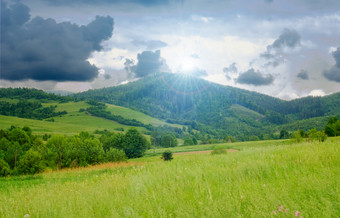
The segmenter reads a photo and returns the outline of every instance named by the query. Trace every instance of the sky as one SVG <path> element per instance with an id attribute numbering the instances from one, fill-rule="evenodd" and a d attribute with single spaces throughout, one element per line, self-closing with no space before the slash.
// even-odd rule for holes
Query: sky
<path id="1" fill-rule="evenodd" d="M 124 84 L 157 72 L 166 72 L 192 74 L 213 82 L 258 92 L 283 99 L 293 99 L 310 95 L 319 96 L 340 92 L 340 0 L 72 0 L 1 0 L 1 56 L 0 87 L 29 87 L 47 90 L 62 90 L 76 92 Z"/>

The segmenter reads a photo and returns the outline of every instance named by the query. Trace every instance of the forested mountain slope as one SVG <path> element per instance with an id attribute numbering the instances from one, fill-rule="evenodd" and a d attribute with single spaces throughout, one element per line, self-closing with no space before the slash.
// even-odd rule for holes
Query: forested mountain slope
<path id="1" fill-rule="evenodd" d="M 262 94 L 232 87 L 219 85 L 191 76 L 162 73 L 147 77 L 131 83 L 114 87 L 92 90 L 75 95 L 76 98 L 85 99 L 92 99 L 127 107 L 143 112 L 152 116 L 167 120 L 170 123 L 178 123 L 190 125 L 195 129 L 200 130 L 204 129 L 208 131 L 212 129 L 224 131 L 230 134 L 236 134 L 240 133 L 247 134 L 251 133 L 267 132 L 272 130 L 272 126 L 276 126 L 314 117 L 329 116 L 340 114 L 340 95 L 339 93 L 324 97 L 309 97 L 288 101 L 283 100 Z"/>

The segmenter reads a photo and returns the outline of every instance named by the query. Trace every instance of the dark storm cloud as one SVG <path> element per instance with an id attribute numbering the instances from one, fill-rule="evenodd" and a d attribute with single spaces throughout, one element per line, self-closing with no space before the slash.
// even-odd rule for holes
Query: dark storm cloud
<path id="1" fill-rule="evenodd" d="M 336 65 L 339 69 L 340 67 L 340 48 L 339 46 L 335 52 L 333 52 L 333 56 L 336 62 Z"/>
<path id="2" fill-rule="evenodd" d="M 41 1 L 47 2 L 52 5 L 70 5 L 87 4 L 91 5 L 110 4 L 116 4 L 129 3 L 142 5 L 146 6 L 161 5 L 165 5 L 170 3 L 170 0 L 43 0 Z"/>
<path id="3" fill-rule="evenodd" d="M 309 76 L 307 71 L 303 70 L 302 70 L 297 74 L 297 78 L 299 78 L 303 80 L 309 80 Z"/>
<path id="4" fill-rule="evenodd" d="M 150 51 L 144 51 L 141 53 L 137 55 L 137 60 L 138 60 L 135 71 L 135 76 L 138 77 L 144 77 L 150 74 L 160 72 L 160 71 L 162 64 L 162 60 L 160 56 L 160 51 L 158 50 L 154 52 Z"/>
<path id="5" fill-rule="evenodd" d="M 293 48 L 300 44 L 301 37 L 297 31 L 288 29 L 284 29 L 279 38 L 275 40 L 273 44 L 268 47 L 271 48 L 269 49 L 278 48 L 276 49 L 286 47 Z"/>
<path id="6" fill-rule="evenodd" d="M 272 84 L 272 83 L 274 79 L 272 75 L 271 74 L 265 75 L 258 71 L 256 71 L 252 68 L 247 71 L 239 75 L 239 76 L 236 80 L 237 83 L 252 85 L 257 86 L 261 86 L 268 85 Z"/>
<path id="7" fill-rule="evenodd" d="M 133 40 L 132 43 L 134 46 L 145 46 L 147 50 L 152 50 L 164 47 L 168 46 L 166 45 L 168 44 L 160 40 L 150 40 L 146 41 L 142 40 Z"/>
<path id="8" fill-rule="evenodd" d="M 336 64 L 329 70 L 324 71 L 323 74 L 327 80 L 328 79 L 330 81 L 340 82 L 340 48 L 339 46 L 335 52 L 333 52 L 333 56 L 336 62 Z"/>
<path id="9" fill-rule="evenodd" d="M 29 8 L 20 3 L 9 5 L 2 2 L 1 13 L 1 25 L 2 29 L 1 34 L 1 79 L 13 81 L 20 81 L 30 79 L 41 81 L 51 80 L 52 81 L 92 81 L 98 74 L 98 70 L 95 66 L 90 64 L 87 60 L 92 52 L 101 49 L 100 43 L 104 40 L 108 39 L 112 36 L 113 26 L 113 20 L 110 16 L 104 17 L 97 16 L 92 22 L 85 26 L 79 26 L 68 22 L 58 23 L 52 19 L 44 19 L 40 17 L 35 17 L 30 21 Z"/>
<path id="10" fill-rule="evenodd" d="M 138 54 L 137 57 L 137 64 L 134 64 L 134 61 L 130 59 L 126 59 L 125 64 L 124 62 L 124 67 L 127 74 L 131 76 L 132 75 L 137 78 L 145 77 L 146 76 L 150 74 L 158 73 L 166 69 L 167 71 L 168 67 L 165 61 L 161 56 L 159 50 L 158 50 L 154 52 L 152 51 L 142 51 L 144 52 Z"/>
<path id="11" fill-rule="evenodd" d="M 231 79 L 230 74 L 234 74 L 238 72 L 235 61 L 234 63 L 230 64 L 229 67 L 227 67 L 223 68 L 223 72 L 225 73 L 225 77 L 229 80 Z"/>
<path id="12" fill-rule="evenodd" d="M 270 65 L 275 67 L 279 65 L 283 62 L 285 51 L 285 49 L 292 49 L 300 45 L 301 41 L 301 37 L 297 31 L 295 30 L 286 29 L 283 30 L 278 39 L 275 40 L 272 44 L 267 46 L 267 48 L 266 52 L 260 55 L 264 59 L 268 60 L 266 66 Z"/>

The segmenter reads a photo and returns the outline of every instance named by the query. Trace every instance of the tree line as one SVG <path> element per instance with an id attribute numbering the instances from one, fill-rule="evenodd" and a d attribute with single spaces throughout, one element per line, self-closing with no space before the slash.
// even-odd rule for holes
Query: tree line
<path id="1" fill-rule="evenodd" d="M 142 157 L 147 149 L 150 148 L 150 143 L 140 131 L 134 127 L 129 128 L 125 133 L 114 133 L 108 132 L 97 138 L 87 132 L 81 132 L 80 134 L 69 137 L 62 135 L 53 135 L 45 142 L 38 136 L 32 134 L 32 130 L 28 127 L 18 128 L 12 127 L 6 130 L 0 129 L 0 176 L 31 174 L 39 173 L 47 169 L 58 169 L 72 167 L 81 167 L 103 163 L 107 162 L 124 161 L 129 158 L 135 158 Z"/>
<path id="2" fill-rule="evenodd" d="M 0 101 L 0 113 L 1 115 L 10 116 L 14 116 L 22 118 L 35 119 L 41 120 L 57 116 L 61 116 L 67 114 L 67 112 L 66 111 L 54 112 L 57 107 L 56 105 L 54 106 L 43 107 L 41 103 L 36 101 L 32 101 L 22 100 L 17 103 L 12 103 L 5 101 Z"/>

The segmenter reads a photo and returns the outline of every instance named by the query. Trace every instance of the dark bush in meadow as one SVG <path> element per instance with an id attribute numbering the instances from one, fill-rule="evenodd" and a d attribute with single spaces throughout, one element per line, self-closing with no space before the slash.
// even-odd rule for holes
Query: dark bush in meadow
<path id="1" fill-rule="evenodd" d="M 165 161 L 171 161 L 173 159 L 173 155 L 171 151 L 166 151 L 162 153 L 162 159 Z"/>

